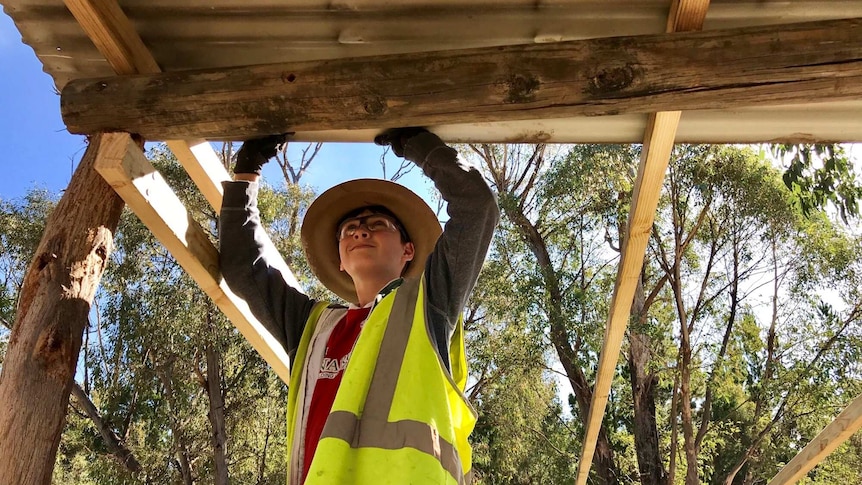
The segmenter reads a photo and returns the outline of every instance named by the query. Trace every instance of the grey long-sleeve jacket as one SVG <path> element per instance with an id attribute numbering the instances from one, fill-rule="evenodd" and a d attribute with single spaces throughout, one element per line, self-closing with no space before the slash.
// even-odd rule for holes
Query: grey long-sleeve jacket
<path id="1" fill-rule="evenodd" d="M 460 163 L 455 150 L 442 144 L 434 134 L 426 133 L 411 138 L 405 147 L 405 157 L 415 162 L 434 183 L 448 204 L 449 220 L 426 263 L 425 273 L 427 288 L 427 320 L 434 335 L 437 350 L 445 364 L 449 367 L 449 342 L 457 320 L 476 282 L 495 228 L 500 218 L 495 197 L 477 170 Z M 219 227 L 221 269 L 226 282 L 235 293 L 245 299 L 254 315 L 283 346 L 291 360 L 292 365 L 302 332 L 315 301 L 287 283 L 281 273 L 266 260 L 261 242 L 264 238 L 257 203 L 258 183 L 237 181 L 224 183 L 224 194 Z"/>

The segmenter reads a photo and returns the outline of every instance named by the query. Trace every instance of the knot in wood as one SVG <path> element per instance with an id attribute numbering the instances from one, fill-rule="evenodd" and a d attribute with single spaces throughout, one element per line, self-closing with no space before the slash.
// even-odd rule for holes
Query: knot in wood
<path id="1" fill-rule="evenodd" d="M 364 110 L 367 114 L 375 116 L 379 116 L 385 113 L 387 109 L 386 102 L 382 98 L 376 97 L 366 99 L 363 106 Z"/>
<path id="2" fill-rule="evenodd" d="M 541 84 L 538 79 L 531 75 L 514 74 L 508 78 L 506 82 L 508 89 L 508 93 L 506 98 L 506 102 L 511 103 L 520 103 L 535 101 L 535 94 Z"/>
<path id="3" fill-rule="evenodd" d="M 602 70 L 591 77 L 588 84 L 588 91 L 592 94 L 597 95 L 620 91 L 628 87 L 633 83 L 635 75 L 634 70 L 629 64 L 624 66 L 614 67 Z"/>

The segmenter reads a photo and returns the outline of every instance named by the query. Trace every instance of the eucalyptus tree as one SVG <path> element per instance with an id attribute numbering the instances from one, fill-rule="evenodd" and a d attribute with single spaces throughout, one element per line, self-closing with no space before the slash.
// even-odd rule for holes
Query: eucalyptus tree
<path id="1" fill-rule="evenodd" d="M 826 220 L 816 229 L 802 217 L 791 193 L 783 186 L 780 174 L 758 152 L 742 147 L 682 145 L 674 152 L 632 309 L 625 350 L 627 358 L 614 382 L 593 465 L 595 479 L 608 484 L 627 479 L 649 484 L 684 482 L 729 483 L 767 479 L 783 455 L 774 455 L 778 434 L 801 413 L 797 396 L 810 395 L 806 383 L 838 350 L 833 341 L 854 341 L 859 299 L 847 285 L 840 317 L 828 318 L 814 295 L 842 281 L 856 281 L 840 263 L 855 260 L 836 249 L 855 240 L 835 236 L 829 244 L 812 244 L 836 229 Z M 613 268 L 623 236 L 639 148 L 631 146 L 578 145 L 553 152 L 547 146 L 480 146 L 470 148 L 501 196 L 504 260 L 512 272 L 509 282 L 525 309 L 524 316 L 543 334 L 573 388 L 573 415 L 583 421 L 591 399 L 591 382 L 614 277 Z M 808 342 L 794 328 L 801 321 L 820 322 L 809 329 L 815 351 L 788 353 Z M 858 372 L 836 387 L 824 386 L 843 396 L 858 383 Z M 827 416 L 836 399 L 824 399 L 816 407 L 816 416 Z M 637 456 L 636 471 L 629 455 Z"/>
<path id="2" fill-rule="evenodd" d="M 517 256 L 511 252 L 519 242 L 498 233 L 465 314 L 465 327 L 470 368 L 467 395 L 478 411 L 478 421 L 471 439 L 474 448 L 473 461 L 474 474 L 478 483 L 491 484 L 565 483 L 573 476 L 579 441 L 570 429 L 571 420 L 564 415 L 559 398 L 556 374 L 551 365 L 541 329 L 529 316 L 530 302 L 519 293 L 518 273 L 511 263 Z"/>
<path id="3" fill-rule="evenodd" d="M 610 164 L 618 159 L 584 158 L 575 171 L 555 171 L 552 167 L 562 163 L 567 154 L 545 145 L 477 145 L 469 147 L 497 191 L 504 221 L 501 225 L 504 237 L 520 240 L 521 250 L 508 256 L 517 273 L 513 284 L 521 298 L 528 302 L 526 317 L 545 335 L 574 391 L 574 413 L 581 422 L 587 419 L 592 393 L 590 380 L 601 339 L 607 300 L 596 296 L 610 293 L 612 262 L 617 256 L 607 251 L 604 218 L 615 218 L 617 213 L 603 213 L 607 208 L 615 206 L 619 174 L 628 172 Z M 622 474 L 615 463 L 611 431 L 604 425 L 599 434 L 593 469 L 599 483 L 617 483 Z"/>
<path id="4" fill-rule="evenodd" d="M 833 336 L 844 335 L 859 318 L 852 310 L 843 317 L 843 325 L 828 324 L 825 318 L 817 318 L 819 303 L 794 289 L 807 277 L 809 291 L 821 291 L 832 284 L 821 276 L 840 269 L 817 257 L 818 249 L 803 243 L 811 237 L 810 228 L 795 206 L 791 193 L 782 185 L 779 173 L 759 154 L 747 148 L 712 146 L 679 146 L 670 165 L 651 247 L 653 258 L 667 279 L 676 319 L 678 349 L 674 370 L 676 407 L 670 411 L 671 457 L 677 451 L 676 430 L 682 428 L 685 483 L 691 485 L 704 481 L 731 484 L 744 469 L 743 482 L 769 478 L 770 467 L 751 466 L 775 432 L 799 413 L 798 396 L 817 394 L 805 384 L 819 364 L 821 352 L 829 353 Z M 788 356 L 782 349 L 805 345 L 801 335 L 791 330 L 802 314 L 807 321 L 820 320 L 822 328 L 812 327 L 808 337 L 818 351 Z M 806 276 L 800 272 L 801 252 L 811 251 L 812 267 L 818 268 Z M 835 230 L 827 223 L 816 230 L 823 235 Z M 671 466 L 671 478 L 677 469 Z"/>

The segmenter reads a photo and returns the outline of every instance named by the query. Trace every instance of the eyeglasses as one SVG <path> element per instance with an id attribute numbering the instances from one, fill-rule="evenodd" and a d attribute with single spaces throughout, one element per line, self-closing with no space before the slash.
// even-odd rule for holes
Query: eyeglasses
<path id="1" fill-rule="evenodd" d="M 399 224 L 392 218 L 386 215 L 380 214 L 373 214 L 365 216 L 357 217 L 348 219 L 341 223 L 337 232 L 337 240 L 340 241 L 345 238 L 354 236 L 356 232 L 363 226 L 370 232 L 379 232 L 384 231 L 397 232 L 401 232 Z"/>

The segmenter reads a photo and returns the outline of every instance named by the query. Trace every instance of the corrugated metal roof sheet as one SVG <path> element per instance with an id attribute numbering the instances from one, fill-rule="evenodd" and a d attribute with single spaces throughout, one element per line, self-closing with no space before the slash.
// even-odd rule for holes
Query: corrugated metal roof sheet
<path id="1" fill-rule="evenodd" d="M 124 0 L 119 2 L 164 71 L 171 71 L 232 66 L 529 43 L 664 32 L 670 0 L 442 0 L 335 0 L 331 1 L 223 0 Z M 862 100 L 781 107 L 764 107 L 684 112 L 676 140 L 696 142 L 748 142 L 778 140 L 817 140 L 862 141 Z M 60 90 L 70 79 L 109 76 L 114 72 L 60 0 L 3 0 L 4 10 L 12 17 L 26 44 L 30 45 Z M 439 126 L 434 130 L 451 140 L 493 141 L 522 139 L 542 139 L 565 142 L 641 142 L 646 115 L 624 115 L 599 117 Z M 862 0 L 811 1 L 712 0 L 704 26 L 704 30 L 842 18 L 862 17 Z M 299 133 L 297 137 L 327 140 L 368 140 L 373 129 L 366 130 Z"/>

